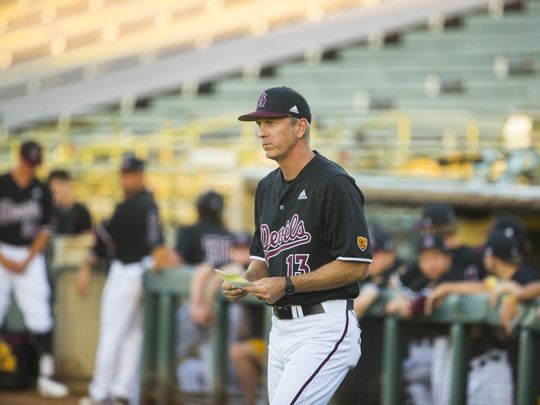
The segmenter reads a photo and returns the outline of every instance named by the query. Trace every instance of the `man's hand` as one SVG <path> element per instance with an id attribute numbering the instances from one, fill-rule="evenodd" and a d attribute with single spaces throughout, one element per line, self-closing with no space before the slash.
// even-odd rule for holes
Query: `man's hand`
<path id="1" fill-rule="evenodd" d="M 211 304 L 206 304 L 200 303 L 199 305 L 195 305 L 191 304 L 189 308 L 189 313 L 190 317 L 195 324 L 203 326 L 208 326 L 215 323 L 215 315 Z"/>
<path id="2" fill-rule="evenodd" d="M 244 297 L 246 294 L 247 296 L 247 291 L 243 288 L 238 288 L 227 282 L 223 282 L 222 285 L 223 294 L 231 301 L 237 301 Z"/>
<path id="3" fill-rule="evenodd" d="M 286 287 L 285 277 L 266 277 L 253 282 L 252 281 L 252 285 L 244 287 L 244 290 L 252 294 L 258 298 L 269 304 L 274 304 L 278 300 L 285 295 L 285 285 Z"/>
<path id="4" fill-rule="evenodd" d="M 522 287 L 517 283 L 513 281 L 507 280 L 501 280 L 494 289 L 490 290 L 489 300 L 492 307 L 495 307 L 498 301 L 500 296 L 506 294 L 510 294 L 515 297 L 519 295 L 522 291 Z"/>
<path id="5" fill-rule="evenodd" d="M 433 312 L 434 308 L 439 305 L 442 300 L 448 295 L 448 291 L 444 283 L 436 287 L 426 298 L 424 305 L 424 314 L 429 315 Z"/>
<path id="6" fill-rule="evenodd" d="M 392 314 L 399 315 L 405 318 L 410 318 L 412 313 L 412 302 L 409 298 L 402 294 L 398 294 L 391 299 L 385 306 L 385 314 Z"/>
<path id="7" fill-rule="evenodd" d="M 4 267 L 9 271 L 16 274 L 20 274 L 24 272 L 26 269 L 30 261 L 29 259 L 20 262 L 18 261 L 14 261 L 2 256 L 0 262 L 0 264 Z"/>
<path id="8" fill-rule="evenodd" d="M 518 315 L 518 305 L 515 296 L 508 295 L 503 298 L 500 308 L 499 313 L 503 330 L 507 336 L 511 334 L 514 320 Z"/>

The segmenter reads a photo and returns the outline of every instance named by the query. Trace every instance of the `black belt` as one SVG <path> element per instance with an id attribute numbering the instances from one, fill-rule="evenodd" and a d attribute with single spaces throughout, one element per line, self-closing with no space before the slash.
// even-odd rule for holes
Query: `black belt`
<path id="1" fill-rule="evenodd" d="M 302 315 L 298 316 L 293 315 L 294 309 L 290 306 L 274 306 L 272 308 L 274 316 L 280 320 L 291 319 L 302 317 Z M 320 303 L 309 305 L 299 305 L 302 310 L 303 316 L 307 316 L 317 314 L 325 313 L 324 306 Z M 347 301 L 347 311 L 352 310 L 354 307 L 353 300 L 349 299 Z"/>

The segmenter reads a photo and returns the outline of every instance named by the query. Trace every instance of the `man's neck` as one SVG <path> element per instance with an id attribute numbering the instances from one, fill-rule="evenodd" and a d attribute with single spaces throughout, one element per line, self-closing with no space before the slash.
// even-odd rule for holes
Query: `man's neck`
<path id="1" fill-rule="evenodd" d="M 290 181 L 296 178 L 301 171 L 311 160 L 315 155 L 315 154 L 306 143 L 305 148 L 304 146 L 292 149 L 286 158 L 278 162 L 284 178 L 286 181 Z"/>
<path id="2" fill-rule="evenodd" d="M 133 196 L 139 193 L 144 190 L 144 185 L 140 185 L 142 186 L 136 188 L 132 190 L 126 191 L 125 193 L 128 198 Z"/>

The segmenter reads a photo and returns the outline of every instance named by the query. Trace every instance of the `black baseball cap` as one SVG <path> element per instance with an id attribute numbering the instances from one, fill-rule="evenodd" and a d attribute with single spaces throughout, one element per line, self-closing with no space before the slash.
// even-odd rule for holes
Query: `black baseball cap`
<path id="1" fill-rule="evenodd" d="M 224 200 L 222 195 L 212 190 L 210 190 L 200 195 L 197 200 L 197 207 L 200 209 L 206 209 L 213 212 L 221 212 L 224 207 Z"/>
<path id="2" fill-rule="evenodd" d="M 504 232 L 494 232 L 489 235 L 488 239 L 484 248 L 484 256 L 493 256 L 507 262 L 518 262 L 521 258 L 518 245 L 518 241 L 515 236 Z"/>
<path id="3" fill-rule="evenodd" d="M 253 112 L 239 116 L 237 120 L 244 121 L 253 121 L 265 118 L 280 118 L 289 116 L 297 118 L 304 118 L 311 124 L 311 112 L 308 104 L 304 97 L 290 87 L 284 86 L 266 89 L 259 97 L 256 108 Z"/>
<path id="4" fill-rule="evenodd" d="M 122 171 L 120 172 L 143 172 L 144 170 L 144 166 L 145 166 L 144 162 L 133 155 L 126 155 L 123 159 L 120 170 Z"/>
<path id="5" fill-rule="evenodd" d="M 21 144 L 20 151 L 20 155 L 24 161 L 28 164 L 33 167 L 40 165 L 42 162 L 42 149 L 40 145 L 35 141 L 29 140 Z"/>
<path id="6" fill-rule="evenodd" d="M 368 229 L 369 237 L 371 244 L 371 248 L 373 252 L 378 251 L 395 251 L 395 243 L 390 234 L 381 228 L 377 226 L 370 226 Z"/>
<path id="7" fill-rule="evenodd" d="M 449 254 L 450 252 L 448 247 L 444 241 L 441 235 L 437 234 L 426 234 L 422 233 L 420 237 L 417 248 L 419 254 L 420 253 L 426 251 L 433 250 L 437 250 L 441 251 L 446 254 Z"/>
<path id="8" fill-rule="evenodd" d="M 522 253 L 526 253 L 529 243 L 526 226 L 520 218 L 514 215 L 510 214 L 499 214 L 494 220 L 491 228 L 490 233 L 498 232 L 502 232 L 508 235 L 512 235 L 517 239 L 519 248 Z"/>
<path id="9" fill-rule="evenodd" d="M 422 215 L 421 219 L 417 224 L 417 228 L 421 229 L 434 228 L 438 230 L 451 226 L 454 226 L 457 222 L 457 218 L 454 211 L 450 205 L 443 203 L 431 203 L 423 206 Z"/>

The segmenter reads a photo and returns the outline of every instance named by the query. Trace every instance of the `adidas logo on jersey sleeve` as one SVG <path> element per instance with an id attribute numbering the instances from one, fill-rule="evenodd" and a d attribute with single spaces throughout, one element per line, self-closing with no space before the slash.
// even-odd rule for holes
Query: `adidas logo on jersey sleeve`
<path id="1" fill-rule="evenodd" d="M 299 194 L 298 199 L 299 200 L 307 200 L 308 198 L 306 194 L 305 189 Z"/>

